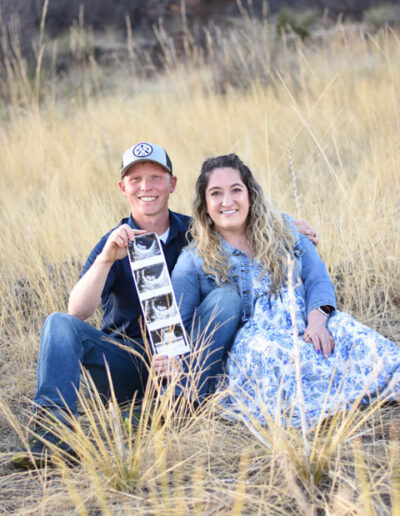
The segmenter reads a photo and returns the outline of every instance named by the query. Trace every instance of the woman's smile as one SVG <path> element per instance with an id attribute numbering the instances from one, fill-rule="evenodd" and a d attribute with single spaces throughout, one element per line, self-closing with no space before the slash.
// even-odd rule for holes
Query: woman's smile
<path id="1" fill-rule="evenodd" d="M 220 213 L 224 215 L 230 215 L 235 213 L 239 211 L 236 209 L 232 209 L 230 210 L 221 210 Z"/>

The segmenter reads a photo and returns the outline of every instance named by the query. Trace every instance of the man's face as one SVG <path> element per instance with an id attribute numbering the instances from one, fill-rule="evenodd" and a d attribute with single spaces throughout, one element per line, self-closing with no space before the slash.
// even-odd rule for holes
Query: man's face
<path id="1" fill-rule="evenodd" d="M 142 216 L 147 217 L 156 216 L 168 212 L 168 203 L 169 195 L 175 190 L 176 182 L 176 177 L 172 176 L 161 166 L 152 162 L 142 162 L 132 166 L 127 172 L 119 183 L 119 187 L 122 193 L 127 199 L 130 205 L 133 216 L 138 217 Z"/>

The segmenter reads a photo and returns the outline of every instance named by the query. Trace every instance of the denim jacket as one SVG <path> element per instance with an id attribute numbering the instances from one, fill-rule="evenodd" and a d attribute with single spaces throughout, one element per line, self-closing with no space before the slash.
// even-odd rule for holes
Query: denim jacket
<path id="1" fill-rule="evenodd" d="M 295 260 L 294 275 L 294 284 L 301 278 L 304 288 L 307 314 L 319 306 L 329 305 L 336 308 L 336 300 L 334 287 L 330 279 L 325 265 L 322 261 L 313 243 L 293 226 L 292 230 L 295 237 L 295 243 L 293 249 L 293 256 Z M 173 270 L 171 278 L 176 298 L 185 327 L 190 327 L 195 310 L 209 293 L 218 286 L 213 276 L 205 273 L 202 267 L 203 260 L 197 253 L 195 248 L 186 247 L 181 253 Z M 243 323 L 253 315 L 255 300 L 252 285 L 252 276 L 250 272 L 250 259 L 244 252 L 233 247 L 221 238 L 225 251 L 230 263 L 228 271 L 228 282 L 222 285 L 234 284 L 243 301 Z"/>

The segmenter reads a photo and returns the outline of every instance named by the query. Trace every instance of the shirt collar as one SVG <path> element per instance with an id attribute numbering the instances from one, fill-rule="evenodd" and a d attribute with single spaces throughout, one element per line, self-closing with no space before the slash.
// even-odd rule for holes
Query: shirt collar
<path id="1" fill-rule="evenodd" d="M 136 229 L 140 230 L 141 228 L 137 225 L 132 216 L 132 214 L 130 214 L 127 222 L 128 224 L 132 229 Z"/>
<path id="2" fill-rule="evenodd" d="M 167 242 L 168 241 L 174 238 L 179 233 L 186 232 L 187 230 L 186 224 L 179 218 L 177 214 L 169 210 L 170 231 Z M 136 229 L 141 229 L 137 224 L 134 219 L 131 213 L 128 219 L 128 224 L 131 228 Z"/>
<path id="3" fill-rule="evenodd" d="M 175 213 L 171 211 L 169 212 L 170 224 L 170 232 L 168 237 L 168 241 L 173 239 L 174 238 L 180 233 L 186 233 L 187 229 L 187 224 Z"/>

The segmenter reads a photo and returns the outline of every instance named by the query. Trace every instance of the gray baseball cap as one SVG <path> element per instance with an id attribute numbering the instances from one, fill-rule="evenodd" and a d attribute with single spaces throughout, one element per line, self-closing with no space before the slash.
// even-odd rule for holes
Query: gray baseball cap
<path id="1" fill-rule="evenodd" d="M 172 163 L 166 151 L 163 147 L 147 142 L 141 142 L 129 148 L 123 153 L 121 161 L 121 179 L 130 167 L 134 164 L 146 161 L 154 162 L 165 168 L 168 173 L 172 175 Z"/>

